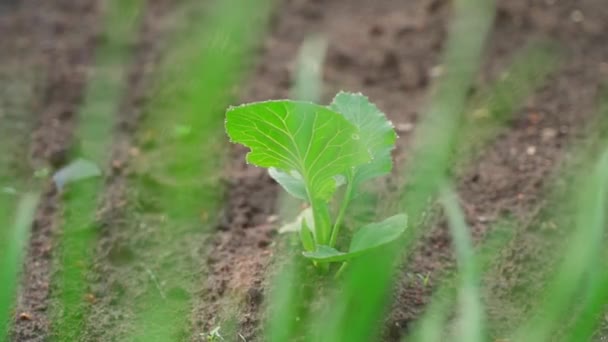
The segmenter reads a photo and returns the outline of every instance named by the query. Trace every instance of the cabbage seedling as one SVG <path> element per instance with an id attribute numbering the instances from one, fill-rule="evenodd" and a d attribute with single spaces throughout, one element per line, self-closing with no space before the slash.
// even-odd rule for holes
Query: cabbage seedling
<path id="1" fill-rule="evenodd" d="M 359 227 L 353 235 L 349 249 L 344 252 L 336 249 L 336 244 L 349 202 L 358 192 L 363 182 L 389 173 L 392 167 L 391 153 L 397 136 L 392 125 L 381 111 L 363 95 L 339 92 L 328 107 L 304 101 L 278 100 L 251 103 L 229 108 L 226 115 L 226 131 L 232 142 L 241 144 L 251 149 L 246 158 L 248 163 L 269 169 L 269 174 L 290 194 L 307 202 L 312 215 L 301 215 L 298 226 L 300 237 L 304 250 L 303 255 L 318 264 L 347 261 L 393 242 L 401 236 L 405 229 L 407 220 L 404 214 L 395 215 L 383 221 Z M 345 185 L 344 195 L 337 212 L 332 215 L 329 204 L 337 188 Z"/>

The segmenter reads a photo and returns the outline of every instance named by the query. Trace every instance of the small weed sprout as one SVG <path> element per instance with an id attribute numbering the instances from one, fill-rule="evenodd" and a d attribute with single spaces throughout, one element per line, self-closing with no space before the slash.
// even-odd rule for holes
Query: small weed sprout
<path id="1" fill-rule="evenodd" d="M 201 333 L 201 336 L 205 342 L 215 342 L 224 341 L 224 338 L 221 336 L 220 331 L 221 327 L 217 326 L 209 332 L 207 333 Z"/>

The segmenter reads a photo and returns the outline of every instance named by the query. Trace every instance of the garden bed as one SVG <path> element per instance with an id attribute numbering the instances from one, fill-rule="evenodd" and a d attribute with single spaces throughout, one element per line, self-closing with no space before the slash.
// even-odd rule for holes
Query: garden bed
<path id="1" fill-rule="evenodd" d="M 146 121 L 147 103 L 157 95 L 151 76 L 170 45 L 165 34 L 189 13 L 173 2 L 155 0 L 142 7 L 144 12 L 130 61 L 125 67 L 124 90 L 114 108 L 117 117 L 98 214 L 100 232 L 96 239 L 88 280 L 90 284 L 83 299 L 87 315 L 82 326 L 85 341 L 121 340 L 135 324 L 137 297 L 148 289 L 159 287 L 160 297 L 190 302 L 191 312 L 176 311 L 194 328 L 186 334 L 193 340 L 234 318 L 238 333 L 248 341 L 260 340 L 278 226 L 277 207 L 279 188 L 264 170 L 245 164 L 245 149 L 234 146 L 223 164 L 205 182 L 225 183 L 224 202 L 215 212 L 201 212 L 202 233 L 185 233 L 183 240 L 167 241 L 167 232 L 158 232 L 180 222 L 163 222 L 154 196 L 139 190 L 138 185 L 165 186 L 155 168 L 159 161 L 150 162 L 161 152 L 170 154 L 170 147 L 154 144 L 155 126 Z M 602 1 L 547 1 L 499 0 L 496 18 L 465 118 L 472 122 L 482 122 L 493 115 L 506 115 L 505 125 L 474 137 L 484 143 L 473 144 L 475 152 L 458 164 L 454 174 L 458 175 L 457 189 L 476 242 L 483 241 L 499 223 L 508 222 L 515 236 L 486 281 L 493 295 L 487 302 L 490 321 L 497 322 L 494 339 L 518 324 L 531 305 L 525 298 L 541 290 L 526 271 L 530 261 L 550 249 L 536 229 L 558 170 L 568 162 L 572 149 L 579 143 L 599 109 L 600 86 L 608 77 L 608 45 L 602 43 L 608 30 L 608 9 Z M 337 1 L 287 0 L 279 2 L 251 73 L 236 103 L 289 97 L 298 50 L 306 37 L 319 32 L 329 40 L 323 72 L 324 80 L 323 103 L 328 103 L 338 90 L 363 92 L 392 120 L 400 137 L 394 152 L 395 171 L 379 189 L 388 197 L 404 184 L 403 172 L 409 160 L 410 143 L 425 110 L 434 82 L 442 72 L 441 53 L 445 47 L 451 10 L 448 1 L 341 0 Z M 40 4 L 28 0 L 0 12 L 0 29 L 4 40 L 28 45 L 14 53 L 0 52 L 0 61 L 10 63 L 21 59 L 43 70 L 44 77 L 32 81 L 31 103 L 22 109 L 26 122 L 34 122 L 29 147 L 31 158 L 28 172 L 47 165 L 54 169 L 64 165 L 73 146 L 78 114 L 86 100 L 87 82 L 96 71 L 95 49 L 106 39 L 101 31 L 102 1 L 85 5 L 76 0 L 61 0 Z M 61 197 L 49 181 L 45 188 L 32 230 L 12 335 L 14 341 L 44 341 L 52 332 L 49 316 L 55 303 L 52 280 L 59 264 L 53 259 L 61 231 Z M 449 230 L 441 218 L 430 215 L 427 230 L 400 271 L 384 335 L 386 340 L 397 341 L 422 314 L 441 278 L 455 266 Z M 518 75 L 535 87 L 511 89 L 513 93 L 524 92 L 507 106 L 509 113 L 500 113 L 504 92 L 510 93 L 508 78 L 517 57 L 538 48 L 549 67 L 537 74 L 535 69 Z M 161 270 L 165 261 L 192 278 L 189 286 L 167 286 Z M 163 250 L 163 245 L 173 247 L 164 261 L 148 255 Z M 489 91 L 499 84 L 507 84 L 498 95 Z M 15 156 L 23 155 L 21 149 L 12 149 Z"/>

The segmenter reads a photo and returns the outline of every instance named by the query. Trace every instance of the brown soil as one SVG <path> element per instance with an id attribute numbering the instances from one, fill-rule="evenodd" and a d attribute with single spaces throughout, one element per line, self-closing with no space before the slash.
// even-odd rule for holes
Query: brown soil
<path id="1" fill-rule="evenodd" d="M 598 85 L 608 77 L 608 53 L 603 34 L 608 31 L 608 7 L 600 0 L 543 1 L 499 0 L 497 18 L 479 81 L 478 89 L 498 78 L 516 52 L 535 39 L 548 37 L 558 42 L 565 52 L 565 59 L 544 86 L 527 98 L 508 125 L 492 143 L 462 171 L 458 189 L 476 238 L 483 238 L 496 221 L 507 214 L 522 222 L 528 222 L 540 204 L 549 176 L 562 161 L 569 146 L 579 138 L 577 134 L 594 113 Z M 408 142 L 428 95 L 429 87 L 438 71 L 450 10 L 449 3 L 440 0 L 378 1 L 351 0 L 283 0 L 277 10 L 249 86 L 240 100 L 245 101 L 288 97 L 294 62 L 301 41 L 311 33 L 324 33 L 330 41 L 324 75 L 326 86 L 323 99 L 329 100 L 337 90 L 361 91 L 386 112 L 401 134 L 396 153 L 396 164 L 407 160 Z M 193 313 L 196 331 L 208 331 L 220 322 L 227 306 L 240 308 L 236 317 L 239 332 L 249 341 L 260 339 L 259 331 L 271 257 L 277 187 L 263 171 L 244 164 L 244 150 L 235 149 L 229 166 L 227 202 L 205 262 L 208 275 Z M 99 9 L 88 2 L 63 0 L 50 2 L 23 1 L 18 5 L 8 7 L 0 0 L 0 10 L 7 7 L 16 24 L 0 27 L 16 40 L 29 36 L 42 50 L 46 75 L 39 98 L 35 102 L 38 123 L 30 144 L 35 165 L 50 164 L 56 167 L 64 163 L 71 143 L 75 114 L 81 101 L 94 46 Z M 48 334 L 47 314 L 53 240 L 58 204 L 56 193 L 50 188 L 45 194 L 34 224 L 17 313 L 26 312 L 32 319 L 16 320 L 13 337 L 14 341 L 43 341 Z M 449 234 L 442 223 L 435 224 L 418 244 L 401 276 L 388 321 L 386 340 L 397 340 L 423 311 L 441 274 L 453 266 Z M 127 182 L 121 170 L 127 160 L 143 97 L 146 67 L 155 59 L 157 49 L 152 42 L 151 23 L 142 32 L 138 57 L 128 82 L 131 87 L 123 100 L 113 156 L 120 164 L 108 181 L 104 211 L 109 222 L 120 222 Z M 523 263 L 516 255 L 536 253 L 537 247 L 518 243 L 500 270 L 513 269 L 509 274 L 521 272 Z M 504 297 L 519 280 L 504 274 L 497 274 L 497 283 L 504 279 L 499 295 Z M 115 245 L 116 231 L 108 230 L 102 238 L 99 254 Z M 95 271 L 114 271 L 100 259 Z M 417 275 L 429 276 L 429 285 L 423 285 Z M 499 320 L 500 310 L 489 310 Z"/>
<path id="2" fill-rule="evenodd" d="M 272 252 L 269 247 L 276 228 L 268 219 L 274 213 L 277 188 L 265 171 L 244 164 L 244 150 L 239 150 L 236 154 L 235 161 L 230 165 L 228 199 L 218 227 L 218 233 L 211 243 L 207 256 L 207 265 L 205 286 L 194 314 L 195 325 L 198 331 L 207 332 L 231 319 L 236 319 L 238 330 L 247 341 L 252 339 L 260 324 L 259 311 L 263 298 L 268 264 Z"/>

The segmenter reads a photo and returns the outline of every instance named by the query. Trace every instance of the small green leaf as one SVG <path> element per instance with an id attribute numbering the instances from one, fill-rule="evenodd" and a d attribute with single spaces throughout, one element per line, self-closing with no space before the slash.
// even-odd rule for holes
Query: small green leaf
<path id="1" fill-rule="evenodd" d="M 335 262 L 344 261 L 353 257 L 348 253 L 344 253 L 337 250 L 331 247 L 324 245 L 317 245 L 316 249 L 312 252 L 303 252 L 303 256 L 314 261 L 323 262 Z"/>
<path id="2" fill-rule="evenodd" d="M 269 175 L 287 191 L 288 193 L 297 198 L 310 202 L 307 195 L 304 181 L 301 175 L 296 171 L 292 171 L 288 173 L 281 171 L 275 168 L 269 168 Z M 346 178 L 342 175 L 334 175 L 335 184 L 336 188 L 346 184 Z"/>
<path id="3" fill-rule="evenodd" d="M 359 94 L 341 92 L 336 95 L 331 104 L 330 108 L 343 115 L 350 122 L 356 126 L 359 130 L 360 139 L 368 149 L 372 157 L 372 162 L 355 167 L 352 181 L 357 185 L 366 180 L 390 173 L 392 166 L 391 152 L 394 147 L 397 136 L 392 125 L 381 111 L 363 95 Z"/>
<path id="4" fill-rule="evenodd" d="M 57 171 L 52 177 L 58 189 L 63 189 L 68 184 L 86 179 L 98 177 L 102 176 L 102 171 L 96 164 L 91 161 L 83 159 L 78 159 Z"/>
<path id="5" fill-rule="evenodd" d="M 345 173 L 351 168 L 370 161 L 370 155 L 359 136 L 359 130 L 341 115 L 328 108 L 311 103 L 298 101 L 281 100 L 253 103 L 231 108 L 226 113 L 226 131 L 233 142 L 243 144 L 251 149 L 247 156 L 247 161 L 258 166 L 269 168 L 273 167 L 285 172 L 297 171 L 303 179 L 311 201 L 317 199 L 327 201 L 332 195 L 336 187 L 334 176 Z"/>
<path id="6" fill-rule="evenodd" d="M 308 228 L 314 229 L 314 222 L 312 209 L 309 207 L 300 212 L 296 218 L 292 221 L 283 225 L 283 226 L 279 228 L 279 233 L 289 233 L 298 232 L 302 226 L 302 222 L 307 221 Z"/>
<path id="7" fill-rule="evenodd" d="M 13 187 L 7 186 L 0 188 L 0 193 L 6 194 L 13 195 L 17 194 L 17 190 Z"/>
<path id="8" fill-rule="evenodd" d="M 269 168 L 269 175 L 278 183 L 290 194 L 295 197 L 302 200 L 309 201 L 306 191 L 305 185 L 301 175 L 296 171 L 292 171 L 289 173 L 281 171 L 273 167 Z"/>
<path id="9" fill-rule="evenodd" d="M 303 246 L 306 251 L 311 251 L 315 250 L 315 239 L 313 234 L 307 224 L 307 220 L 303 219 L 301 222 L 300 233 L 300 237 Z"/>
<path id="10" fill-rule="evenodd" d="M 47 167 L 43 167 L 34 171 L 34 178 L 41 179 L 47 178 L 50 174 L 51 172 L 49 168 Z"/>
<path id="11" fill-rule="evenodd" d="M 350 243 L 349 253 L 359 253 L 371 250 L 393 242 L 401 236 L 405 230 L 407 225 L 407 216 L 404 214 L 398 214 L 382 221 L 381 222 L 369 224 L 359 229 L 354 235 Z"/>
<path id="12" fill-rule="evenodd" d="M 332 262 L 345 261 L 357 257 L 393 242 L 399 238 L 405 230 L 407 225 L 407 216 L 403 214 L 399 214 L 391 217 L 381 222 L 369 224 L 359 229 L 354 235 L 348 253 L 341 252 L 328 246 L 322 245 L 318 245 L 314 252 L 304 252 L 303 254 L 305 257 L 318 262 Z"/>
<path id="13" fill-rule="evenodd" d="M 175 125 L 173 128 L 173 136 L 177 139 L 182 139 L 187 137 L 191 135 L 192 131 L 192 127 L 188 125 Z"/>

